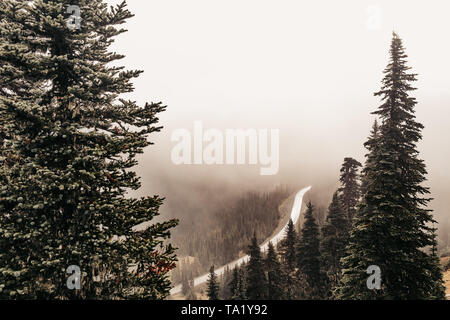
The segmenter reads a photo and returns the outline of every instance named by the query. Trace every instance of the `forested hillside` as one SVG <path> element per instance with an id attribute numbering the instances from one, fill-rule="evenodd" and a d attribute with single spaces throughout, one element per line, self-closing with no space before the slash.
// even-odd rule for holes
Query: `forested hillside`
<path id="1" fill-rule="evenodd" d="M 279 223 L 280 215 L 278 208 L 285 199 L 289 196 L 290 192 L 287 187 L 278 187 L 269 192 L 248 192 L 236 198 L 231 199 L 221 205 L 211 213 L 210 217 L 199 219 L 191 224 L 189 232 L 185 232 L 175 238 L 175 244 L 179 248 L 178 253 L 180 257 L 188 256 L 193 257 L 201 264 L 200 272 L 206 272 L 212 264 L 220 266 L 238 258 L 240 252 L 245 252 L 254 231 L 259 239 L 265 239 L 270 236 Z M 181 273 L 187 273 L 189 277 L 198 275 L 198 267 L 191 271 L 188 264 L 184 264 L 184 270 L 174 270 L 173 275 L 174 282 L 180 281 Z"/>

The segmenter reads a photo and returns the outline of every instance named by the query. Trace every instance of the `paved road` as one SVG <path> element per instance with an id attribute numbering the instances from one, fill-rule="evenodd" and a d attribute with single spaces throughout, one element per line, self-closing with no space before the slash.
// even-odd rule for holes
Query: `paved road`
<path id="1" fill-rule="evenodd" d="M 310 190 L 312 186 L 310 186 L 301 190 L 296 194 L 292 208 L 290 217 L 295 225 L 298 221 L 300 216 L 303 199 L 304 194 Z M 222 275 L 225 271 L 228 266 L 230 270 L 237 266 L 239 266 L 249 260 L 249 256 L 246 255 L 219 268 L 215 270 L 216 275 L 218 276 Z M 271 242 L 274 246 L 283 239 L 287 228 L 287 223 L 281 231 L 271 238 L 266 240 L 260 247 L 262 251 L 267 251 L 269 242 Z M 210 273 L 207 273 L 194 279 L 194 287 L 207 282 Z M 173 295 L 181 292 L 182 287 L 181 283 L 173 288 L 170 292 L 171 295 Z"/>

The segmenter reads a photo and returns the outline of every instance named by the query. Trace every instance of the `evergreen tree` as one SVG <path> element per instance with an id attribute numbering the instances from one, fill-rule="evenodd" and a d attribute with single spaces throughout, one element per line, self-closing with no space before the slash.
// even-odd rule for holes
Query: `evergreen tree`
<path id="1" fill-rule="evenodd" d="M 215 273 L 214 266 L 211 266 L 209 273 L 209 277 L 207 283 L 207 295 L 209 299 L 210 300 L 219 300 L 219 285 L 217 277 Z"/>
<path id="2" fill-rule="evenodd" d="M 239 267 L 238 278 L 238 295 L 236 300 L 246 300 L 247 298 L 246 292 L 247 290 L 247 283 L 246 278 L 245 269 L 242 265 L 240 269 Z"/>
<path id="3" fill-rule="evenodd" d="M 341 268 L 342 268 L 340 260 L 345 255 L 345 248 L 348 242 L 349 234 L 349 220 L 340 203 L 339 197 L 336 191 L 333 196 L 332 201 L 328 209 L 328 215 L 326 219 L 326 222 L 322 229 L 321 253 L 323 264 L 323 269 L 326 270 L 329 281 L 330 289 L 334 289 L 338 286 L 341 276 Z"/>
<path id="4" fill-rule="evenodd" d="M 443 273 L 444 267 L 441 266 L 440 258 L 439 257 L 436 246 L 437 243 L 433 245 L 430 257 L 431 263 L 430 270 L 429 272 L 431 276 L 431 280 L 433 285 L 431 287 L 430 293 L 428 297 L 431 300 L 446 300 L 446 290 L 443 279 Z M 435 228 L 433 232 L 437 231 Z"/>
<path id="5" fill-rule="evenodd" d="M 225 269 L 223 274 L 221 278 L 220 285 L 219 295 L 220 299 L 225 300 L 229 300 L 232 298 L 233 294 L 231 290 L 229 285 L 232 280 L 233 276 L 233 275 L 228 266 Z"/>
<path id="6" fill-rule="evenodd" d="M 239 271 L 237 267 L 236 266 L 233 270 L 231 279 L 228 284 L 229 291 L 231 294 L 231 299 L 234 300 L 238 300 L 239 298 L 239 280 L 240 282 L 239 275 Z"/>
<path id="7" fill-rule="evenodd" d="M 297 247 L 297 255 L 299 272 L 303 274 L 307 284 L 306 293 L 310 299 L 321 298 L 324 296 L 324 292 L 325 280 L 324 275 L 321 270 L 320 259 L 320 250 L 319 229 L 314 217 L 314 208 L 310 201 L 307 205 L 307 209 L 305 213 L 305 221 L 302 229 L 299 243 Z"/>
<path id="8" fill-rule="evenodd" d="M 256 234 L 255 232 L 251 244 L 249 247 L 248 246 L 250 259 L 247 266 L 247 282 L 246 295 L 248 299 L 253 300 L 259 300 L 264 298 L 265 286 L 266 284 L 263 266 L 263 262 L 261 256 L 261 252 L 259 247 L 257 243 Z"/>
<path id="9" fill-rule="evenodd" d="M 132 79 L 138 77 L 141 71 L 128 71 L 116 64 L 124 56 L 107 51 L 114 37 L 125 32 L 120 26 L 132 17 L 125 3 L 109 8 L 102 0 L 81 0 L 76 2 L 81 9 L 81 28 L 69 28 L 67 8 L 74 1 L 58 0 L 42 0 L 26 1 L 12 0 L 0 2 L 0 123 L 1 127 L 0 178 L 0 298 L 31 299 L 93 299 L 134 298 L 161 299 L 168 295 L 170 287 L 168 273 L 175 265 L 174 249 L 165 242 L 177 221 L 173 220 L 135 229 L 136 225 L 151 221 L 157 214 L 163 198 L 155 196 L 138 199 L 126 196 L 127 191 L 140 189 L 140 180 L 132 169 L 137 164 L 136 156 L 152 143 L 148 141 L 149 134 L 160 130 L 157 115 L 166 109 L 160 102 L 138 106 L 135 102 L 124 100 L 119 96 L 133 91 Z M 81 289 L 72 291 L 66 284 L 69 276 L 66 272 L 69 266 L 79 266 L 81 273 Z"/>
<path id="10" fill-rule="evenodd" d="M 380 132 L 379 133 L 379 128 L 377 120 L 375 118 L 372 128 L 372 130 L 368 139 L 364 144 L 364 145 L 369 152 L 374 153 L 374 154 L 378 152 L 376 148 L 378 147 L 378 140 Z M 361 194 L 364 196 L 368 188 L 368 185 L 370 181 L 366 178 L 365 169 L 366 168 L 373 167 L 374 165 L 375 164 L 369 162 L 373 160 L 373 159 L 366 156 L 366 161 L 364 167 L 364 168 L 361 173 Z"/>
<path id="11" fill-rule="evenodd" d="M 286 230 L 286 235 L 281 244 L 282 258 L 285 265 L 291 270 L 295 269 L 297 260 L 296 257 L 296 251 L 297 235 L 292 219 L 290 219 Z"/>
<path id="12" fill-rule="evenodd" d="M 338 190 L 341 194 L 341 203 L 345 211 L 351 222 L 353 218 L 356 210 L 356 206 L 359 200 L 360 196 L 360 186 L 358 181 L 359 177 L 358 171 L 361 166 L 361 163 L 354 159 L 349 157 L 345 158 L 340 171 L 341 173 L 340 178 L 341 186 Z"/>
<path id="13" fill-rule="evenodd" d="M 281 241 L 280 246 L 281 249 L 280 252 L 282 264 L 282 272 L 284 280 L 283 282 L 284 292 L 284 297 L 289 300 L 294 299 L 297 295 L 298 288 L 298 284 L 296 281 L 296 276 L 297 258 L 296 254 L 297 236 L 297 232 L 295 231 L 295 227 L 292 220 L 290 219 L 286 230 L 286 234 L 285 238 Z"/>
<path id="14" fill-rule="evenodd" d="M 342 299 L 444 299 L 444 293 L 441 271 L 435 255 L 426 249 L 436 246 L 435 230 L 431 225 L 433 221 L 431 210 L 427 209 L 429 189 L 422 185 L 425 180 L 426 169 L 423 161 L 419 159 L 416 144 L 421 138 L 422 125 L 415 120 L 414 109 L 417 101 L 408 94 L 413 89 L 411 82 L 416 81 L 416 75 L 408 72 L 411 68 L 406 65 L 406 55 L 400 38 L 394 32 L 390 50 L 390 62 L 385 70 L 382 89 L 374 95 L 382 97 L 383 104 L 373 113 L 382 118 L 376 148 L 370 145 L 364 175 L 367 180 L 367 189 L 362 200 L 351 235 L 346 257 L 343 260 L 343 276 L 339 293 Z M 381 268 L 381 290 L 369 290 L 366 285 L 367 277 L 366 269 L 373 264 Z"/>
<path id="15" fill-rule="evenodd" d="M 265 261 L 265 268 L 267 272 L 267 293 L 266 298 L 270 300 L 278 300 L 282 299 L 283 295 L 282 279 L 281 266 L 277 256 L 277 254 L 271 242 L 269 242 L 268 249 L 267 257 Z"/>

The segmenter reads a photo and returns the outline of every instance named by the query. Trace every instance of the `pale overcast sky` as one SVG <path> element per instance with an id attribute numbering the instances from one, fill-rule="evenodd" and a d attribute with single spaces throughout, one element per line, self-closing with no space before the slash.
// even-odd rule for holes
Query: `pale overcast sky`
<path id="1" fill-rule="evenodd" d="M 183 185 L 183 178 L 191 181 L 207 179 L 234 183 L 239 180 L 239 187 L 297 181 L 300 186 L 328 177 L 336 181 L 342 158 L 352 156 L 363 162 L 365 151 L 362 147 L 374 118 L 368 114 L 380 104 L 373 93 L 379 89 L 383 70 L 387 63 L 391 34 L 394 29 L 403 40 L 413 71 L 419 74 L 415 95 L 418 100 L 417 117 L 426 127 L 420 149 L 429 169 L 430 184 L 439 203 L 449 204 L 450 152 L 450 40 L 450 1 L 398 1 L 361 1 L 237 0 L 127 0 L 129 8 L 136 16 L 125 26 L 130 31 L 118 38 L 112 49 L 127 55 L 120 63 L 131 69 L 140 69 L 146 72 L 135 82 L 136 90 L 130 97 L 142 103 L 146 101 L 163 101 L 169 108 L 160 118 L 165 131 L 154 136 L 155 146 L 150 147 L 142 159 L 139 171 L 143 178 L 144 188 L 142 193 L 168 193 L 173 186 Z M 194 120 L 201 120 L 206 128 L 280 128 L 281 142 L 280 174 L 272 177 L 259 177 L 259 168 L 238 167 L 176 166 L 170 162 L 170 134 L 177 128 L 192 129 Z M 114 4 L 122 1 L 107 1 Z"/>

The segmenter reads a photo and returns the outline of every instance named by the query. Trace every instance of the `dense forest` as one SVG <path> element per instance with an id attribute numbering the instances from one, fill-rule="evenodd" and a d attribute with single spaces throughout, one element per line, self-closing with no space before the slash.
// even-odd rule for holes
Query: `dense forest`
<path id="1" fill-rule="evenodd" d="M 302 229 L 297 233 L 291 220 L 284 240 L 276 250 L 271 244 L 267 253 L 261 253 L 255 233 L 247 249 L 250 259 L 246 264 L 225 273 L 220 284 L 211 266 L 207 287 L 209 299 L 307 299 L 445 299 L 443 271 L 448 269 L 448 260 L 442 269 L 438 251 L 437 234 L 432 212 L 427 206 L 431 200 L 429 189 L 424 185 L 426 172 L 424 161 L 420 159 L 416 145 L 421 140 L 423 125 L 416 121 L 414 108 L 417 102 L 409 93 L 416 89 L 411 85 L 416 79 L 416 74 L 410 73 L 402 41 L 394 32 L 390 49 L 390 61 L 384 72 L 381 90 L 374 95 L 381 97 L 382 103 L 373 113 L 376 117 L 368 138 L 364 145 L 368 152 L 364 164 L 350 157 L 345 158 L 340 171 L 340 185 L 335 192 L 329 206 L 325 222 L 320 227 L 314 214 L 314 205 L 308 201 Z M 183 285 L 184 291 L 192 298 L 196 296 L 187 280 Z"/>
<path id="2" fill-rule="evenodd" d="M 351 158 L 345 158 L 341 169 L 340 186 L 336 191 L 326 211 L 326 219 L 320 225 L 321 215 L 310 201 L 306 205 L 303 226 L 296 226 L 289 220 L 285 237 L 276 248 L 271 243 L 267 252 L 260 251 L 256 234 L 247 242 L 246 252 L 251 257 L 248 262 L 232 270 L 226 269 L 225 273 L 218 278 L 214 273 L 214 266 L 211 267 L 206 292 L 209 299 L 239 300 L 252 299 L 286 300 L 309 299 L 331 299 L 336 298 L 336 291 L 342 276 L 342 268 L 341 259 L 345 253 L 345 249 L 349 239 L 352 221 L 361 193 L 361 177 L 359 173 L 360 163 Z M 192 285 L 192 273 L 183 275 L 183 294 L 189 299 L 198 299 L 198 291 Z"/>
<path id="3" fill-rule="evenodd" d="M 432 192 L 427 186 L 427 169 L 418 149 L 424 127 L 416 118 L 416 100 L 412 95 L 417 75 L 411 72 L 402 40 L 393 32 L 387 68 L 383 72 L 381 88 L 374 95 L 380 99 L 380 105 L 371 115 L 374 121 L 364 145 L 367 153 L 360 161 L 350 156 L 344 158 L 339 173 L 339 182 L 326 206 L 312 194 L 304 204 L 305 208 L 300 226 L 289 221 L 285 237 L 276 247 L 270 244 L 267 252 L 261 252 L 260 246 L 286 218 L 278 210 L 294 190 L 278 186 L 269 191 L 237 192 L 207 214 L 197 214 L 190 222 L 182 203 L 172 218 L 159 217 L 165 198 L 174 194 L 131 196 L 141 188 L 141 178 L 137 175 L 138 158 L 152 143 L 154 134 L 162 130 L 159 117 L 167 108 L 162 102 L 139 103 L 125 98 L 134 92 L 133 81 L 141 75 L 141 70 L 128 70 L 119 63 L 125 56 L 109 50 L 115 39 L 127 31 L 123 26 L 133 15 L 124 2 L 110 7 L 102 0 L 77 1 L 79 7 L 65 0 L 1 1 L 0 7 L 0 299 L 35 300 L 119 300 L 128 299 L 159 300 L 168 298 L 174 283 L 182 283 L 182 293 L 189 299 L 199 299 L 199 293 L 193 284 L 193 278 L 209 270 L 209 278 L 203 291 L 211 300 L 224 299 L 242 300 L 279 299 L 402 300 L 445 299 L 443 272 L 450 268 L 450 237 L 444 232 L 438 242 L 437 227 L 431 208 Z M 215 269 L 243 255 L 251 256 L 248 262 L 218 277 Z M 187 187 L 191 203 L 199 201 Z M 176 218 L 184 219 L 182 227 L 173 234 L 180 221 Z M 300 137 L 291 135 L 295 144 Z M 332 133 L 321 133 L 326 139 Z"/>
<path id="4" fill-rule="evenodd" d="M 172 278 L 174 282 L 180 282 L 183 273 L 195 276 L 207 271 L 212 264 L 219 266 L 227 263 L 239 257 L 246 249 L 249 241 L 255 231 L 259 239 L 265 239 L 270 236 L 279 223 L 280 218 L 279 206 L 290 194 L 289 188 L 280 186 L 269 192 L 248 192 L 236 198 L 232 198 L 217 208 L 208 216 L 191 225 L 191 229 L 174 238 L 175 245 L 179 244 L 178 256 L 182 257 L 187 256 L 197 259 L 192 265 L 188 263 L 182 263 L 179 268 L 172 271 Z"/>
<path id="5" fill-rule="evenodd" d="M 276 249 L 271 243 L 267 252 L 260 252 L 256 235 L 249 242 L 246 252 L 250 255 L 250 261 L 233 269 L 226 269 L 224 274 L 219 277 L 214 273 L 214 265 L 210 269 L 209 276 L 205 293 L 207 298 L 211 300 L 221 299 L 226 300 L 293 300 L 342 299 L 342 293 L 348 290 L 343 278 L 348 271 L 344 271 L 346 261 L 352 252 L 348 245 L 350 238 L 355 236 L 358 219 L 353 216 L 360 210 L 360 200 L 364 192 L 364 171 L 360 173 L 361 164 L 352 158 L 345 158 L 342 166 L 340 179 L 341 185 L 334 194 L 328 208 L 325 222 L 319 227 L 315 206 L 308 201 L 305 216 L 305 222 L 298 233 L 292 221 L 289 222 L 285 237 Z M 450 268 L 450 255 L 442 252 L 442 269 L 437 263 L 435 271 L 436 283 L 422 283 L 424 288 L 428 288 L 427 299 L 444 299 L 444 294 L 440 272 L 448 272 Z M 184 277 L 183 282 L 183 294 L 189 299 L 197 299 L 199 296 L 189 277 Z M 351 293 L 361 295 L 372 291 L 362 289 L 358 293 L 349 288 Z M 434 252 L 430 247 L 426 252 L 433 258 Z M 360 295 L 352 298 L 360 299 Z M 402 290 L 396 294 L 403 294 Z"/>

